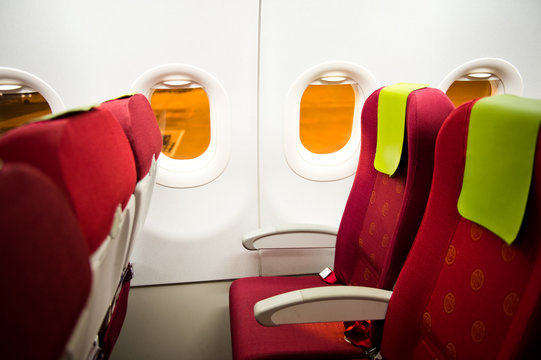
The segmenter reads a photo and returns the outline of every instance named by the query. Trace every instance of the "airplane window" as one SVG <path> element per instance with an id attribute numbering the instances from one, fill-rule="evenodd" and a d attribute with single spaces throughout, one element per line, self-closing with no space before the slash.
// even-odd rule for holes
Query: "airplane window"
<path id="1" fill-rule="evenodd" d="M 456 107 L 473 99 L 505 93 L 502 81 L 496 76 L 490 73 L 472 73 L 454 81 L 449 88 L 446 93 Z"/>
<path id="2" fill-rule="evenodd" d="M 340 150 L 347 144 L 351 137 L 355 105 L 355 92 L 352 84 L 319 84 L 317 85 L 309 85 L 303 93 L 300 104 L 300 115 L 299 134 L 302 144 L 305 148 L 313 153 L 320 154 L 326 154 L 333 153 Z"/>
<path id="3" fill-rule="evenodd" d="M 523 91 L 523 83 L 522 78 L 517 68 L 510 63 L 502 59 L 496 58 L 479 58 L 467 62 L 457 67 L 445 77 L 438 87 L 447 94 L 456 107 L 470 100 L 482 97 L 503 94 L 512 94 L 521 96 Z"/>
<path id="4" fill-rule="evenodd" d="M 171 158 L 179 160 L 194 159 L 203 154 L 209 146 L 211 137 L 210 112 L 208 95 L 201 85 L 191 81 L 165 81 L 153 86 L 150 102 L 159 124 L 163 139 L 162 153 Z"/>
<path id="5" fill-rule="evenodd" d="M 51 108 L 45 98 L 38 92 L 32 88 L 15 83 L 5 83 L 0 85 L 0 134 L 4 133 L 13 128 L 17 127 L 30 120 L 38 117 L 52 113 Z"/>
<path id="6" fill-rule="evenodd" d="M 224 88 L 214 76 L 202 69 L 185 64 L 164 64 L 148 70 L 137 78 L 131 88 L 132 92 L 141 93 L 147 97 L 156 116 L 163 138 L 162 156 L 158 158 L 156 180 L 158 184 L 175 188 L 190 188 L 207 184 L 220 176 L 228 164 L 231 152 L 231 141 L 229 101 Z"/>
<path id="7" fill-rule="evenodd" d="M 283 135 L 285 157 L 288 165 L 296 174 L 310 181 L 335 181 L 346 178 L 354 174 L 357 166 L 361 140 L 360 115 L 364 101 L 378 86 L 376 79 L 366 68 L 354 63 L 337 61 L 322 63 L 306 70 L 296 78 L 290 87 L 285 108 Z"/>

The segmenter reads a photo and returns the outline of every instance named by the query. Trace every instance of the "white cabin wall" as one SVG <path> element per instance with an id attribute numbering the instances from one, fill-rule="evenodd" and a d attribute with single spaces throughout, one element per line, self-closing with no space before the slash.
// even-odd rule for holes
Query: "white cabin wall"
<path id="1" fill-rule="evenodd" d="M 206 185 L 185 189 L 156 186 L 147 221 L 135 246 L 132 259 L 137 274 L 133 284 L 140 285 L 225 279 L 258 274 L 257 255 L 246 253 L 240 242 L 241 235 L 257 227 L 257 75 L 259 2 L 250 0 L 225 1 L 220 0 L 176 1 L 171 0 L 141 1 L 126 0 L 85 2 L 63 1 L 36 2 L 23 0 L 3 2 L 0 6 L 0 39 L 4 47 L 0 59 L 1 66 L 15 67 L 32 73 L 49 83 L 58 93 L 68 108 L 91 104 L 128 93 L 135 79 L 148 70 L 162 64 L 179 63 L 194 66 L 211 74 L 224 88 L 229 104 L 231 154 L 227 167 L 217 179 Z"/>

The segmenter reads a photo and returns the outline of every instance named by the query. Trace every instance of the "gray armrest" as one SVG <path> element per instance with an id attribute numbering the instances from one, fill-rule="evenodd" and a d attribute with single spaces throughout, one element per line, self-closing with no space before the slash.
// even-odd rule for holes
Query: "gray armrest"
<path id="1" fill-rule="evenodd" d="M 264 228 L 253 231 L 244 235 L 243 240 L 243 245 L 246 249 L 255 250 L 266 248 L 307 248 L 334 247 L 336 242 L 337 228 L 328 226 L 303 224 L 299 225 L 274 226 Z"/>
<path id="2" fill-rule="evenodd" d="M 283 324 L 325 322 L 364 320 L 384 320 L 392 291 L 366 287 L 350 286 L 324 286 L 299 290 L 281 294 L 257 302 L 254 307 L 254 314 L 257 321 L 264 326 L 275 326 Z"/>

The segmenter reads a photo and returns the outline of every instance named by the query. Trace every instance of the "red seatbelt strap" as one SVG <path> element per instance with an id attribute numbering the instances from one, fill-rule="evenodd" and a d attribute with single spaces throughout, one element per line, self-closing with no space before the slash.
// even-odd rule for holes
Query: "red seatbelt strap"
<path id="1" fill-rule="evenodd" d="M 345 330 L 344 335 L 345 340 L 355 346 L 365 349 L 367 358 L 374 358 L 378 351 L 373 346 L 370 337 L 370 321 L 349 321 L 344 323 Z M 339 282 L 334 271 L 327 267 L 318 275 L 328 284 L 335 284 Z"/>
<path id="2" fill-rule="evenodd" d="M 345 331 L 344 333 L 346 341 L 358 347 L 368 350 L 372 348 L 372 342 L 370 338 L 370 321 L 348 321 L 344 323 Z"/>
<path id="3" fill-rule="evenodd" d="M 130 286 L 131 280 L 133 276 L 133 272 L 132 265 L 128 263 L 128 267 L 125 271 L 120 292 L 116 301 L 114 309 L 103 339 L 103 359 L 109 359 L 114 346 L 119 336 L 127 311 Z"/>

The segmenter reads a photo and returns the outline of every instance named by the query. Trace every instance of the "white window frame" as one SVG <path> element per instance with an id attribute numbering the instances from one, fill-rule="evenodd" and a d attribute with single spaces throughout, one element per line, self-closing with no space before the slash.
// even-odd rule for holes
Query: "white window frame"
<path id="1" fill-rule="evenodd" d="M 362 107 L 366 98 L 379 87 L 375 78 L 366 68 L 350 62 L 334 61 L 320 64 L 307 70 L 296 79 L 289 90 L 285 106 L 284 143 L 284 150 L 287 162 L 291 169 L 298 175 L 309 180 L 318 181 L 336 181 L 355 174 L 359 159 L 361 137 L 360 130 L 360 118 Z M 300 139 L 300 107 L 301 99 L 307 87 L 314 82 L 319 82 L 322 78 L 331 76 L 344 77 L 355 83 L 353 87 L 355 92 L 355 106 L 351 137 L 344 147 L 336 152 L 325 154 L 316 154 L 305 148 Z"/>
<path id="2" fill-rule="evenodd" d="M 48 104 L 52 112 L 55 113 L 64 112 L 66 109 L 62 100 L 55 90 L 43 80 L 32 74 L 18 69 L 6 67 L 0 67 L 0 84 L 5 85 L 18 85 L 31 88 L 42 95 Z"/>
<path id="3" fill-rule="evenodd" d="M 222 174 L 228 163 L 231 151 L 231 142 L 229 112 L 229 102 L 225 90 L 215 77 L 200 68 L 184 64 L 166 64 L 151 69 L 141 75 L 132 86 L 131 91 L 144 94 L 150 100 L 152 89 L 156 84 L 166 81 L 180 80 L 192 81 L 202 86 L 206 92 L 209 100 L 210 120 L 210 144 L 204 153 L 193 159 L 180 160 L 168 157 L 162 153 L 158 159 L 156 181 L 159 185 L 175 188 L 189 188 L 204 185 L 214 180 Z"/>
<path id="4" fill-rule="evenodd" d="M 445 77 L 438 87 L 441 91 L 446 92 L 455 81 L 474 73 L 490 73 L 499 78 L 503 86 L 503 93 L 522 96 L 523 90 L 523 80 L 517 68 L 510 63 L 500 58 L 480 58 L 472 60 L 461 65 L 456 68 Z"/>

